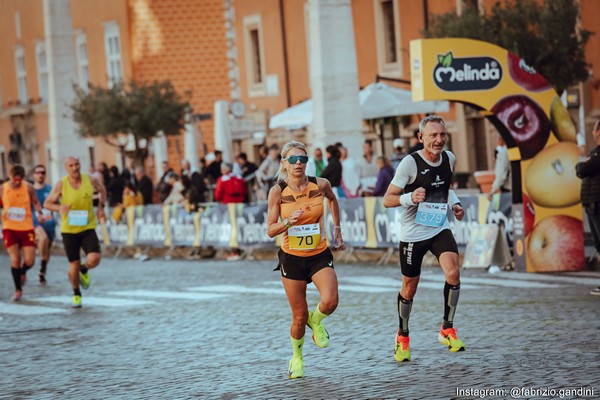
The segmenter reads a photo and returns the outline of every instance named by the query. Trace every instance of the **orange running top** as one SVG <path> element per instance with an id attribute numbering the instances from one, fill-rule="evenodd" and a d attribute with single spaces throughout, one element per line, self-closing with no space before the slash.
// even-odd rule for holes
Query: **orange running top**
<path id="1" fill-rule="evenodd" d="M 304 257 L 312 256 L 321 253 L 326 249 L 327 245 L 326 237 L 323 220 L 324 210 L 324 195 L 319 189 L 315 178 L 310 176 L 307 186 L 302 192 L 295 192 L 284 182 L 278 183 L 282 187 L 280 209 L 280 214 L 282 219 L 288 218 L 293 212 L 300 209 L 304 210 L 304 212 L 296 224 L 288 229 L 284 234 L 283 242 L 281 247 L 284 252 L 292 255 Z"/>
<path id="2" fill-rule="evenodd" d="M 28 231 L 34 229 L 33 221 L 31 200 L 28 191 L 28 183 L 23 181 L 19 188 L 12 188 L 10 182 L 5 182 L 2 186 L 2 202 L 3 206 L 2 221 L 2 229 L 7 229 L 17 231 Z"/>

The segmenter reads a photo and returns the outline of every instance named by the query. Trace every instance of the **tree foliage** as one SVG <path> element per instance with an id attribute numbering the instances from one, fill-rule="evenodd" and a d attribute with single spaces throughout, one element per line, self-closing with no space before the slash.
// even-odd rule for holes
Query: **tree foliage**
<path id="1" fill-rule="evenodd" d="M 592 32 L 582 29 L 578 26 L 579 6 L 575 0 L 545 0 L 541 4 L 534 0 L 506 0 L 496 2 L 489 15 L 481 14 L 474 7 L 465 7 L 460 17 L 454 13 L 432 16 L 430 28 L 424 32 L 426 37 L 460 37 L 481 40 L 496 44 L 518 55 L 543 75 L 559 94 L 566 88 L 589 78 L 589 66 L 586 62 L 584 48 Z"/>
<path id="2" fill-rule="evenodd" d="M 160 130 L 166 135 L 178 135 L 184 127 L 184 117 L 189 105 L 175 90 L 169 81 L 142 83 L 131 81 L 126 87 L 121 83 L 116 84 L 111 88 L 90 85 L 86 92 L 75 85 L 76 99 L 70 106 L 73 118 L 79 127 L 79 134 L 84 137 L 95 137 L 102 138 L 111 145 L 121 147 L 119 136 L 131 134 L 135 141 L 135 149 L 129 155 L 135 159 L 136 163 L 141 164 L 148 154 L 146 149 L 139 145 L 142 139 L 148 141 L 157 135 Z"/>

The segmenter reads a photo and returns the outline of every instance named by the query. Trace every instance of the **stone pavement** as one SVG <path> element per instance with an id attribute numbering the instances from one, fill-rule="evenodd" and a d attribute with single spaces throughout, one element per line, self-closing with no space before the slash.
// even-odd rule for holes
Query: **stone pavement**
<path id="1" fill-rule="evenodd" d="M 522 398 L 600 398 L 600 297 L 589 295 L 590 288 L 600 285 L 600 272 L 591 272 L 551 275 L 537 275 L 508 272 L 493 274 L 480 270 L 463 270 L 461 295 L 455 323 L 468 348 L 466 352 L 451 353 L 436 341 L 443 310 L 443 276 L 437 267 L 425 267 L 411 316 L 411 362 L 399 364 L 393 358 L 394 335 L 397 327 L 396 296 L 401 277 L 399 266 L 341 265 L 336 267 L 340 283 L 340 304 L 334 315 L 324 321 L 332 338 L 329 349 L 316 348 L 308 334 L 304 351 L 306 379 L 290 380 L 285 376 L 291 352 L 289 337 L 290 311 L 273 261 L 151 260 L 146 262 L 105 258 L 99 268 L 91 271 L 92 285 L 83 295 L 84 308 L 72 310 L 64 257 L 54 257 L 50 262 L 47 288 L 37 286 L 37 271 L 32 269 L 21 304 L 9 303 L 13 289 L 6 256 L 2 254 L 0 288 L 0 398 L 5 399 L 324 399 L 390 399 L 511 398 L 511 387 L 525 388 Z M 319 301 L 314 287 L 307 293 L 311 309 Z M 588 389 L 586 395 L 565 395 L 564 389 Z"/>

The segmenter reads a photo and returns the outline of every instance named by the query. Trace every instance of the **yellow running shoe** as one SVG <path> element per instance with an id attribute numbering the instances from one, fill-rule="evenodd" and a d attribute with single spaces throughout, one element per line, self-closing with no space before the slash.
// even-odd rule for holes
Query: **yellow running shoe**
<path id="1" fill-rule="evenodd" d="M 82 306 L 82 301 L 81 296 L 77 295 L 74 295 L 72 299 L 72 307 L 75 308 L 81 308 Z"/>
<path id="2" fill-rule="evenodd" d="M 410 340 L 408 336 L 400 336 L 397 332 L 395 343 L 395 351 L 394 356 L 397 362 L 401 362 L 410 361 L 410 351 L 409 344 Z"/>
<path id="3" fill-rule="evenodd" d="M 438 341 L 443 344 L 447 346 L 451 352 L 455 352 L 467 350 L 465 345 L 464 342 L 457 337 L 457 331 L 455 328 L 451 328 L 443 329 L 442 325 L 438 338 Z"/>
<path id="4" fill-rule="evenodd" d="M 84 289 L 88 289 L 90 285 L 90 281 L 91 281 L 89 274 L 89 271 L 85 273 L 79 272 L 79 274 L 81 286 Z"/>
<path id="5" fill-rule="evenodd" d="M 288 378 L 293 379 L 299 378 L 303 378 L 304 377 L 303 366 L 303 360 L 304 359 L 295 357 L 290 360 L 288 370 Z"/>
<path id="6" fill-rule="evenodd" d="M 309 316 L 307 324 L 311 328 L 313 332 L 312 334 L 312 338 L 314 342 L 318 347 L 323 348 L 328 347 L 330 341 L 328 333 L 322 323 L 315 326 L 311 321 L 313 312 L 309 312 Z"/>

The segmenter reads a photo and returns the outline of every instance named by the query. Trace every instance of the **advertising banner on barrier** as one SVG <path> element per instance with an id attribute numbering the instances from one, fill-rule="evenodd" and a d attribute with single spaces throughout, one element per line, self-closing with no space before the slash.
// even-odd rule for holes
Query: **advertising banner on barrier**
<path id="1" fill-rule="evenodd" d="M 220 204 L 208 205 L 200 216 L 200 245 L 204 246 L 223 247 L 229 247 L 232 239 L 232 234 L 235 234 L 227 205 Z"/>
<path id="2" fill-rule="evenodd" d="M 236 215 L 237 241 L 239 246 L 257 246 L 272 247 L 276 246 L 276 238 L 270 238 L 267 234 L 267 222 L 268 206 L 266 202 L 261 204 L 245 205 L 238 205 L 242 207 L 236 207 Z"/>

